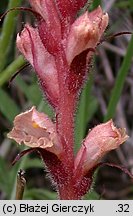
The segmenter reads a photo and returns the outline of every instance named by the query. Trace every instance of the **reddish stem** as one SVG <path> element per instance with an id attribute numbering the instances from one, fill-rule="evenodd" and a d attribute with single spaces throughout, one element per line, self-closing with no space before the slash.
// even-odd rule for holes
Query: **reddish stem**
<path id="1" fill-rule="evenodd" d="M 70 92 L 66 85 L 66 79 L 68 72 L 69 69 L 65 56 L 66 55 L 62 53 L 58 55 L 56 59 L 56 63 L 58 74 L 58 80 L 60 93 L 59 104 L 58 108 L 56 111 L 57 117 L 56 115 L 57 125 L 57 130 L 62 144 L 64 149 L 64 160 L 69 170 L 70 176 L 72 175 L 74 164 L 74 155 L 73 151 L 74 143 L 74 119 L 75 105 L 76 101 L 75 94 Z"/>
<path id="2" fill-rule="evenodd" d="M 62 200 L 78 200 L 82 198 L 80 197 L 79 197 L 77 192 L 74 187 L 72 180 L 71 182 L 70 182 L 67 184 L 64 183 L 64 185 L 61 185 L 59 188 L 59 198 Z"/>
<path id="3" fill-rule="evenodd" d="M 74 114 L 75 104 L 75 100 L 73 96 L 74 95 L 69 95 L 67 92 L 65 93 L 66 89 L 63 89 L 65 90 L 61 92 L 60 100 L 59 104 L 59 108 L 57 112 L 57 127 L 58 133 L 64 149 L 65 155 L 64 155 L 68 162 L 69 163 L 70 163 L 71 168 L 73 168 L 74 160 L 73 150 L 74 142 Z M 64 95 L 65 94 L 65 98 L 63 97 Z"/>

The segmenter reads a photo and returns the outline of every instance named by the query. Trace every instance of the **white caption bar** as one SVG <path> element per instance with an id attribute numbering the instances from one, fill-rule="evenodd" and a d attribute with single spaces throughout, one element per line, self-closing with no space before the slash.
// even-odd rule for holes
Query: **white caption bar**
<path id="1" fill-rule="evenodd" d="M 96 216 L 133 216 L 133 201 L 131 200 L 113 200 L 107 201 L 99 200 L 95 201 L 89 200 L 79 200 L 73 201 L 75 200 L 64 201 L 56 200 L 52 201 L 42 200 L 36 200 L 30 201 L 32 200 L 25 201 L 27 200 L 17 201 L 7 201 L 1 200 L 0 203 L 0 216 L 6 216 L 4 215 L 10 216 L 14 215 L 21 216 L 46 216 L 44 215 L 51 216 L 81 216 L 89 215 Z"/>

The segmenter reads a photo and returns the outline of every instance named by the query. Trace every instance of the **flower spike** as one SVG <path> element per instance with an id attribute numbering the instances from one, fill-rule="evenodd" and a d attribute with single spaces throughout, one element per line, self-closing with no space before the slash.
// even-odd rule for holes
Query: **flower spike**
<path id="1" fill-rule="evenodd" d="M 78 153 L 74 156 L 74 116 L 79 95 L 86 80 L 88 70 L 91 64 L 91 60 L 106 28 L 108 24 L 108 14 L 103 12 L 100 6 L 91 12 L 86 11 L 80 17 L 76 18 L 78 12 L 88 0 L 29 0 L 31 6 L 31 10 L 37 14 L 35 27 L 26 24 L 22 32 L 17 37 L 17 47 L 34 68 L 36 72 L 43 91 L 46 95 L 49 102 L 54 108 L 56 119 L 55 124 L 45 113 L 40 113 L 33 107 L 29 110 L 17 116 L 14 121 L 14 126 L 12 130 L 7 136 L 20 144 L 23 143 L 31 148 L 18 155 L 15 162 L 27 152 L 37 151 L 43 160 L 59 193 L 60 199 L 81 199 L 84 194 L 90 189 L 94 172 L 102 158 L 107 152 L 118 147 L 128 138 L 124 129 L 117 129 L 114 125 L 112 120 L 97 126 L 91 131 L 83 141 Z"/>

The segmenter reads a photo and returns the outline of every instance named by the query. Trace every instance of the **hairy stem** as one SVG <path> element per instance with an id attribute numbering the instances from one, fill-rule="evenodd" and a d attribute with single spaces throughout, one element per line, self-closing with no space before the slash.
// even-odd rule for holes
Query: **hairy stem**
<path id="1" fill-rule="evenodd" d="M 57 65 L 58 76 L 59 84 L 60 96 L 59 101 L 59 105 L 57 111 L 56 109 L 57 119 L 57 128 L 61 142 L 64 148 L 65 154 L 67 160 L 68 166 L 71 166 L 71 173 L 74 165 L 74 154 L 73 150 L 74 146 L 74 118 L 75 104 L 76 98 L 75 100 L 75 95 L 69 92 L 69 91 L 66 84 L 66 79 L 68 71 L 68 66 L 66 61 L 64 57 L 63 61 L 62 58 L 58 57 L 56 65 Z"/>

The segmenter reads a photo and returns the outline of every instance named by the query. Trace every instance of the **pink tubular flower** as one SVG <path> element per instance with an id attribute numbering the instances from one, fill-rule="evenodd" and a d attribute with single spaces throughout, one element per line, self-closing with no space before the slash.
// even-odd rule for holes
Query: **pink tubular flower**
<path id="1" fill-rule="evenodd" d="M 122 130 L 121 128 L 117 129 L 114 125 L 112 120 L 111 120 L 106 123 L 101 124 L 93 128 L 89 133 L 83 142 L 83 143 L 78 153 L 77 154 L 75 161 L 75 169 L 78 168 L 79 164 L 83 165 L 82 166 L 82 171 L 84 175 L 92 168 L 96 166 L 107 152 L 108 152 L 119 147 L 119 145 L 120 145 L 128 139 L 128 137 L 124 128 Z"/>
<path id="2" fill-rule="evenodd" d="M 14 123 L 14 127 L 11 132 L 7 135 L 8 137 L 15 140 L 18 144 L 22 144 L 23 143 L 27 146 L 34 148 L 40 148 L 45 149 L 57 155 L 62 151 L 61 146 L 58 146 L 59 144 L 58 140 L 55 126 L 53 122 L 49 119 L 47 115 L 43 113 L 39 113 L 35 108 L 36 107 L 32 107 L 31 109 L 15 117 Z"/>
<path id="3" fill-rule="evenodd" d="M 52 179 L 56 186 L 60 199 L 80 199 L 87 191 L 90 187 L 92 182 L 92 177 L 95 167 L 104 155 L 109 151 L 116 148 L 128 138 L 124 129 L 118 129 L 114 126 L 112 121 L 96 126 L 89 134 L 84 141 L 78 153 L 74 157 L 74 118 L 75 108 L 77 104 L 78 96 L 86 79 L 87 71 L 96 48 L 108 24 L 108 15 L 102 11 L 100 6 L 90 13 L 87 11 L 76 19 L 77 12 L 83 7 L 87 0 L 29 0 L 36 17 L 37 22 L 34 28 L 27 24 L 21 33 L 17 37 L 17 46 L 20 51 L 31 64 L 34 68 L 37 74 L 43 91 L 46 95 L 48 100 L 55 110 L 56 120 L 54 124 L 45 114 L 37 112 L 34 107 L 28 111 L 17 116 L 14 121 L 14 127 L 8 135 L 8 137 L 13 139 L 20 144 L 23 142 L 26 145 L 37 150 L 41 156 L 46 166 L 51 174 Z"/>

